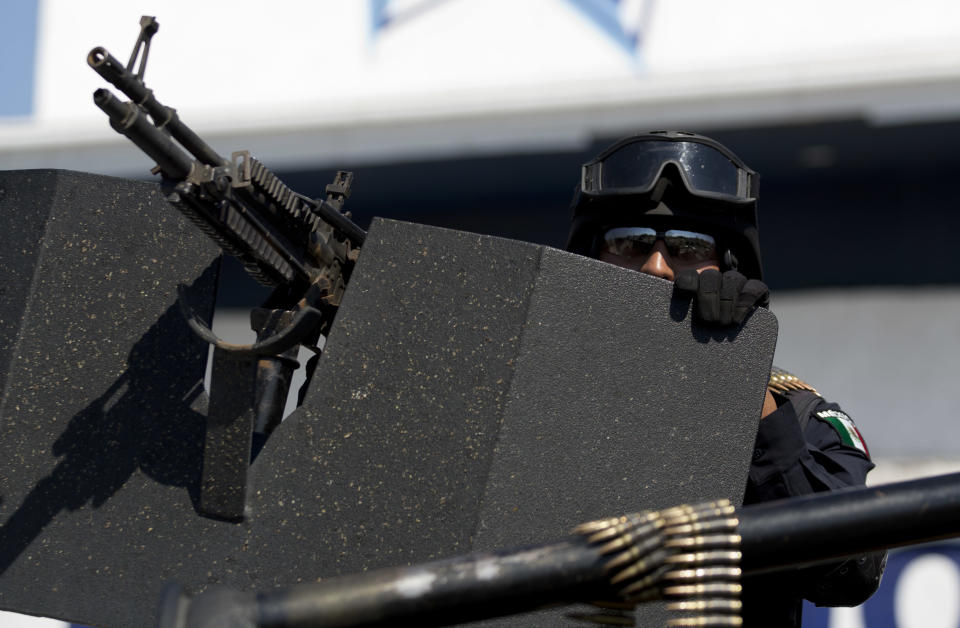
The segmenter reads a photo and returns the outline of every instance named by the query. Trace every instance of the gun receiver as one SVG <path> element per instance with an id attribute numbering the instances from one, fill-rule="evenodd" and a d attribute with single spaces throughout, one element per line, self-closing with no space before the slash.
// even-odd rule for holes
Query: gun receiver
<path id="1" fill-rule="evenodd" d="M 91 68 L 131 99 L 124 103 L 106 89 L 95 90 L 94 103 L 107 114 L 112 127 L 131 141 L 158 164 L 151 172 L 162 175 L 161 187 L 166 199 L 216 242 L 222 250 L 236 257 L 258 282 L 274 289 L 264 306 L 254 311 L 250 319 L 258 340 L 249 346 L 223 342 L 189 306 L 185 288 L 179 287 L 180 304 L 190 328 L 215 347 L 205 450 L 201 509 L 208 514 L 229 519 L 242 519 L 250 446 L 237 448 L 238 441 L 250 443 L 251 427 L 265 438 L 281 421 L 299 346 L 305 346 L 317 354 L 306 367 L 308 380 L 320 353 L 319 338 L 328 332 L 366 235 L 342 209 L 351 189 L 352 173 L 341 171 L 326 189 L 327 199 L 310 199 L 290 189 L 272 171 L 245 151 L 236 151 L 226 160 L 181 121 L 175 110 L 160 103 L 143 81 L 150 41 L 160 26 L 153 17 L 145 16 L 140 20 L 141 32 L 126 67 L 102 47 L 93 48 L 86 59 Z M 252 404 L 244 400 L 248 391 Z"/>

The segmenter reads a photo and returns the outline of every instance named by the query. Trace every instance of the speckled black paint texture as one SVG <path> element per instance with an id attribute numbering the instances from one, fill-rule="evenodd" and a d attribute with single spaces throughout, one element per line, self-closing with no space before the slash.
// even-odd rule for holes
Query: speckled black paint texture
<path id="1" fill-rule="evenodd" d="M 0 260 L 8 285 L 2 307 L 2 367 L 5 378 L 0 419 L 0 608 L 58 617 L 96 625 L 143 625 L 152 614 L 160 578 L 175 577 L 199 546 L 192 534 L 198 531 L 195 510 L 202 453 L 203 417 L 189 407 L 201 398 L 207 348 L 190 333 L 176 304 L 176 283 L 186 283 L 200 312 L 212 313 L 218 251 L 160 197 L 155 185 L 65 171 L 0 172 Z M 134 613 L 130 605 L 147 605 Z"/>
<path id="2" fill-rule="evenodd" d="M 719 497 L 740 499 L 776 336 L 776 320 L 764 310 L 737 331 L 721 335 L 694 329 L 669 283 L 537 245 L 399 222 L 375 220 L 305 402 L 272 436 L 250 469 L 249 517 L 241 524 L 207 520 L 195 511 L 203 421 L 191 386 L 201 377 L 206 351 L 187 335 L 174 305 L 176 281 L 193 282 L 196 295 L 207 289 L 213 250 L 144 185 L 71 173 L 2 173 L 4 214 L 33 196 L 9 206 L 11 177 L 52 177 L 55 198 L 72 185 L 89 200 L 65 204 L 57 221 L 93 220 L 106 210 L 110 224 L 89 237 L 99 257 L 82 263 L 65 243 L 80 237 L 67 228 L 41 233 L 37 267 L 57 282 L 27 285 L 27 310 L 45 309 L 47 321 L 21 324 L 6 355 L 11 367 L 0 429 L 0 524 L 0 607 L 56 616 L 101 626 L 150 625 L 163 582 L 175 578 L 193 593 L 214 582 L 242 589 L 265 589 L 370 569 L 555 539 L 586 519 Z M 163 271 L 149 274 L 154 253 L 130 241 L 166 220 Z M 10 269 L 33 264 L 28 254 L 0 258 Z M 123 275 L 122 289 L 100 279 L 110 273 Z M 98 317 L 78 319 L 76 302 Z M 45 261 L 46 249 L 56 250 L 59 262 Z M 518 625 L 552 620 L 527 616 Z M 93 357 L 73 356 L 98 345 Z M 141 255 L 132 264 L 122 253 Z"/>

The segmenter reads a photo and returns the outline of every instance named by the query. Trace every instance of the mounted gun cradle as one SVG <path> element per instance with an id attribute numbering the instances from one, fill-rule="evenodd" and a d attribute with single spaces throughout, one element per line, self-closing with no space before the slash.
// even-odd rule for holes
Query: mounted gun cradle
<path id="1" fill-rule="evenodd" d="M 274 289 L 266 303 L 252 314 L 252 324 L 258 336 L 255 345 L 237 346 L 217 338 L 201 318 L 191 312 L 187 292 L 180 287 L 180 303 L 190 327 L 199 337 L 214 346 L 214 375 L 209 406 L 200 507 L 205 514 L 241 520 L 245 504 L 246 480 L 252 430 L 268 436 L 281 421 L 299 346 L 305 346 L 319 355 L 318 340 L 328 333 L 366 234 L 343 213 L 343 206 L 351 191 L 352 173 L 340 172 L 327 188 L 327 200 L 312 200 L 296 193 L 247 151 L 235 151 L 228 162 L 179 119 L 175 110 L 160 103 L 143 81 L 151 39 L 160 26 L 152 16 L 141 18 L 141 31 L 126 68 L 102 47 L 93 48 L 86 59 L 91 68 L 132 100 L 124 103 L 102 88 L 94 93 L 94 103 L 108 115 L 112 126 L 158 163 L 153 173 L 163 175 L 163 196 L 226 252 L 237 258 L 257 281 Z M 255 396 L 253 417 L 240 399 L 249 398 L 251 391 Z M 248 389 L 240 394 L 236 387 L 245 383 Z"/>

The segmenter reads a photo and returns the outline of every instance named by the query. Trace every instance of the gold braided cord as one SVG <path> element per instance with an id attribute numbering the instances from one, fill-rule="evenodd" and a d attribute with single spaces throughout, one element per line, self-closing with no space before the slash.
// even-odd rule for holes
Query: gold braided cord
<path id="1" fill-rule="evenodd" d="M 800 390 L 804 390 L 819 394 L 816 389 L 794 375 L 775 366 L 772 368 L 770 378 L 768 384 L 768 388 L 778 392 L 786 392 Z"/>

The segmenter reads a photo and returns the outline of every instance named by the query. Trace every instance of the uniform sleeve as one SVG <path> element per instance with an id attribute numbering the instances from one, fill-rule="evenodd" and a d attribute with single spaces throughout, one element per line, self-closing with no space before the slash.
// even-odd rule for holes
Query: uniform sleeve
<path id="1" fill-rule="evenodd" d="M 813 393 L 804 391 L 793 395 L 760 423 L 744 501 L 744 505 L 850 487 L 863 486 L 868 472 L 874 467 L 867 454 L 847 437 L 845 442 L 841 431 L 843 427 L 819 417 L 839 414 L 846 417 L 838 405 L 824 401 Z M 885 564 L 886 552 L 880 552 L 826 565 L 820 565 L 796 571 L 788 578 L 799 595 L 819 605 L 838 606 L 852 606 L 864 602 L 878 588 Z"/>
<path id="2" fill-rule="evenodd" d="M 827 410 L 840 411 L 839 405 L 824 401 L 810 391 L 792 397 L 775 411 L 761 421 L 756 440 L 744 504 L 762 502 L 848 487 L 864 485 L 867 472 L 874 467 L 867 455 L 855 447 L 843 443 L 839 433 L 831 424 L 817 418 L 815 413 Z M 800 411 L 806 416 L 797 416 Z"/>

